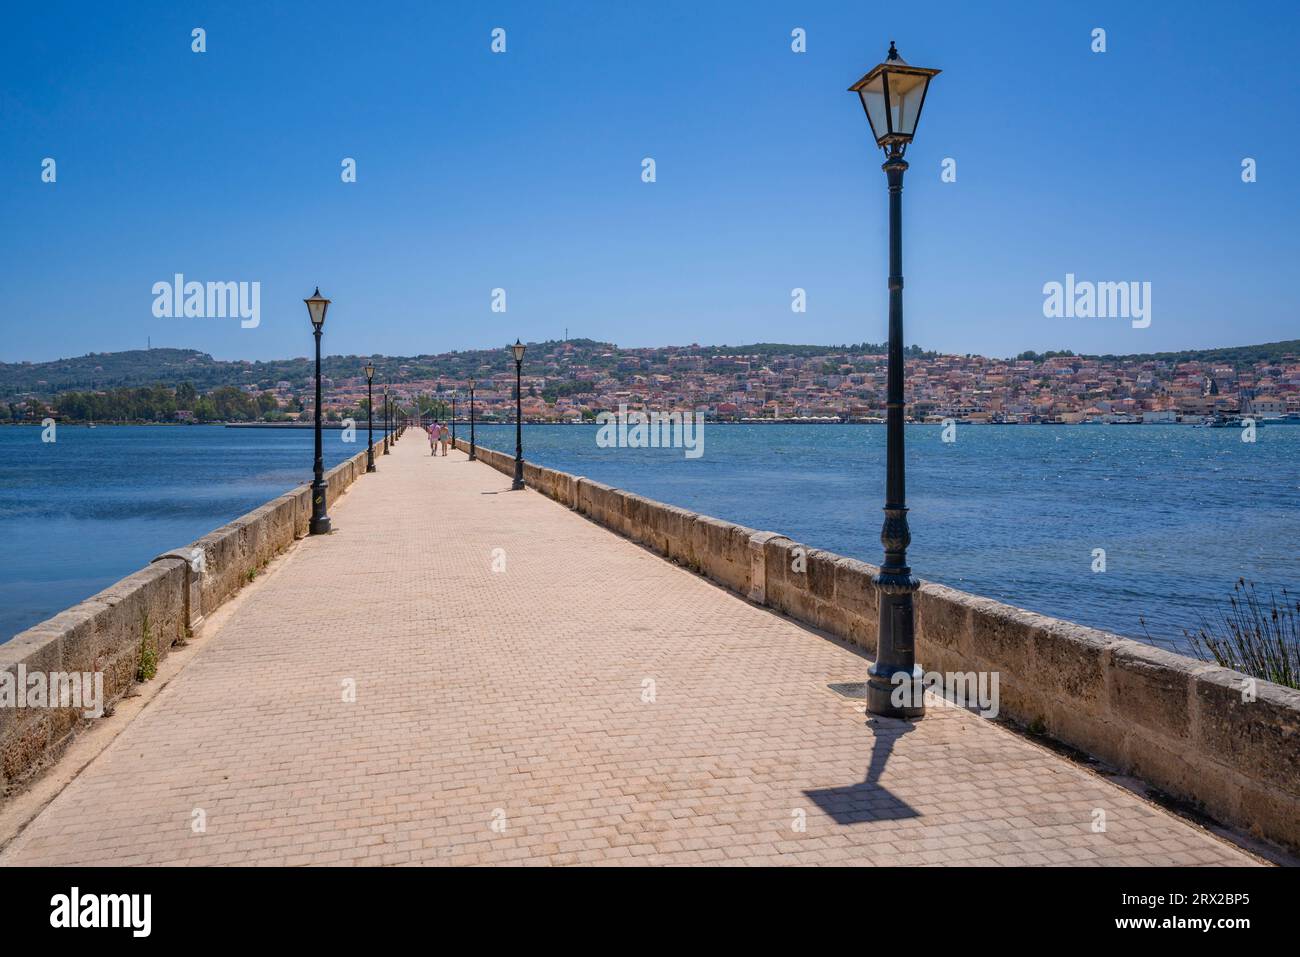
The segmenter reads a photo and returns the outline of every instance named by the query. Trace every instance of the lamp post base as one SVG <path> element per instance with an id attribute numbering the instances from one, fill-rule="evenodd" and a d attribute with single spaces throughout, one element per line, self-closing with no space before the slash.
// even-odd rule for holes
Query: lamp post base
<path id="1" fill-rule="evenodd" d="M 309 525 L 309 531 L 310 535 L 325 534 L 331 532 L 331 521 L 326 512 L 326 503 L 327 485 L 322 481 L 312 482 L 311 488 L 313 512 Z"/>
<path id="2" fill-rule="evenodd" d="M 925 714 L 923 674 L 920 666 L 914 666 L 910 674 L 906 671 L 877 670 L 877 665 L 873 664 L 868 670 L 869 678 L 867 684 L 867 711 L 875 715 L 898 718 L 919 718 Z"/>
<path id="3" fill-rule="evenodd" d="M 925 714 L 923 671 L 915 659 L 915 635 L 913 595 L 919 586 L 901 556 L 890 562 L 890 556 L 900 556 L 910 537 L 906 527 L 905 510 L 886 508 L 887 517 L 882 535 L 887 547 L 887 562 L 873 579 L 878 594 L 879 608 L 876 661 L 869 669 L 867 711 L 876 715 L 899 718 L 919 718 Z"/>

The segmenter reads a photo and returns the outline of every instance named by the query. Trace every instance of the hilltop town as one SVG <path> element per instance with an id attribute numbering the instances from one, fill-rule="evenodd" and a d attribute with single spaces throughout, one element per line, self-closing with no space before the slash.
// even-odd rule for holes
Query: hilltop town
<path id="1" fill-rule="evenodd" d="M 1121 357 L 1028 352 L 1005 359 L 926 352 L 914 346 L 905 351 L 909 415 L 916 421 L 956 420 L 976 423 L 1200 422 L 1209 417 L 1251 416 L 1266 420 L 1300 416 L 1300 340 L 1258 346 Z M 703 411 L 708 421 L 869 422 L 883 418 L 887 362 L 883 347 L 867 343 L 837 347 L 760 344 L 747 346 L 627 348 L 583 339 L 530 344 L 524 364 L 522 406 L 526 421 L 566 423 L 589 421 L 605 410 Z M 69 420 L 138 421 L 291 421 L 311 418 L 310 365 L 306 359 L 221 362 L 199 352 L 169 349 L 106 354 L 43 364 L 18 363 L 0 367 L 9 421 L 32 421 L 46 415 Z M 324 359 L 324 411 L 331 421 L 364 414 L 367 391 L 362 366 L 374 362 L 377 404 L 387 383 L 401 408 L 445 416 L 454 391 L 460 417 L 466 417 L 470 379 L 475 381 L 475 412 L 480 422 L 513 421 L 515 366 L 502 349 L 406 358 L 331 356 Z"/>

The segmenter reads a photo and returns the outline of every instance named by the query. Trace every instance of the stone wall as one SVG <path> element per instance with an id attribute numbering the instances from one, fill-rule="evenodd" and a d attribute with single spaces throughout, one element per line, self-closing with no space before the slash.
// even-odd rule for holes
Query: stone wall
<path id="1" fill-rule="evenodd" d="M 133 687 L 146 643 L 160 661 L 176 643 L 183 640 L 205 617 L 255 577 L 266 563 L 308 532 L 311 509 L 310 487 L 304 484 L 182 548 L 162 554 L 146 567 L 82 602 L 0 644 L 0 672 L 8 672 L 16 684 L 20 665 L 28 673 L 103 673 L 104 705 L 110 708 Z M 0 794 L 7 794 L 49 764 L 87 721 L 79 707 L 0 707 Z M 364 450 L 326 472 L 329 504 L 334 502 L 367 469 Z M 383 440 L 374 445 L 378 456 Z"/>
<path id="2" fill-rule="evenodd" d="M 1300 692 L 1118 636 L 929 583 L 915 595 L 917 658 L 926 672 L 997 672 L 1001 714 L 1132 774 L 1222 822 L 1300 851 Z M 852 643 L 874 655 L 878 629 L 875 566 L 800 544 L 776 533 L 758 531 L 654 501 L 587 479 L 525 463 L 526 484 L 594 521 L 750 599 Z M 478 447 L 480 461 L 513 476 L 513 456 Z"/>

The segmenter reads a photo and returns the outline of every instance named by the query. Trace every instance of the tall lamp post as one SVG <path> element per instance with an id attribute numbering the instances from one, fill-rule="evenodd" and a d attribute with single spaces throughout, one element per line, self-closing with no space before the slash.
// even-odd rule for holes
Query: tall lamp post
<path id="1" fill-rule="evenodd" d="M 368 363 L 365 367 L 365 373 L 367 378 L 368 404 L 367 411 L 368 417 L 367 473 L 376 471 L 373 450 L 373 394 L 372 383 L 374 371 L 373 363 Z"/>
<path id="2" fill-rule="evenodd" d="M 889 196 L 889 333 L 887 393 L 887 480 L 881 540 L 885 559 L 874 581 L 878 588 L 879 610 L 877 661 L 869 669 L 867 708 L 873 714 L 895 717 L 918 717 L 924 714 L 922 671 L 915 661 L 913 595 L 918 585 L 907 562 L 906 551 L 911 539 L 907 518 L 904 458 L 904 389 L 901 222 L 901 196 L 904 172 L 909 168 L 903 157 L 914 135 L 930 80 L 941 71 L 911 66 L 901 59 L 892 40 L 886 59 L 848 89 L 858 94 L 877 144 L 887 155 L 882 168 L 886 174 Z"/>
<path id="3" fill-rule="evenodd" d="M 309 531 L 312 535 L 328 533 L 331 529 L 331 522 L 327 514 L 327 486 L 323 476 L 321 358 L 321 339 L 325 317 L 330 300 L 323 298 L 317 287 L 312 297 L 304 300 L 307 306 L 315 340 L 315 374 L 314 479 L 311 486 L 312 514 L 309 525 Z"/>
<path id="4" fill-rule="evenodd" d="M 470 404 L 470 421 L 471 433 L 470 440 L 469 461 L 476 461 L 475 426 L 475 379 L 469 378 Z"/>
<path id="5" fill-rule="evenodd" d="M 386 382 L 384 390 L 384 441 L 383 454 L 386 455 L 390 454 L 389 425 L 389 410 L 390 412 L 388 384 Z"/>
<path id="6" fill-rule="evenodd" d="M 456 392 L 454 389 L 452 392 L 451 417 L 451 440 L 452 448 L 455 449 L 456 435 Z"/>
<path id="7" fill-rule="evenodd" d="M 527 347 L 518 340 L 510 347 L 516 366 L 516 451 L 514 477 L 511 490 L 520 490 L 525 489 L 522 451 L 521 378 L 522 362 Z"/>

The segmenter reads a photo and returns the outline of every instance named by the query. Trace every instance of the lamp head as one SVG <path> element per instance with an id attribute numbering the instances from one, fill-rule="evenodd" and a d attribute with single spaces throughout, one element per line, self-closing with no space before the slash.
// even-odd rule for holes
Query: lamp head
<path id="1" fill-rule="evenodd" d="M 886 58 L 848 89 L 858 93 L 877 144 L 883 148 L 901 153 L 913 139 L 930 80 L 941 70 L 910 66 L 903 60 L 892 41 Z"/>
<path id="2" fill-rule="evenodd" d="M 323 325 L 328 307 L 331 301 L 321 296 L 318 286 L 312 297 L 304 300 L 308 308 L 311 322 L 314 328 L 319 331 Z"/>

